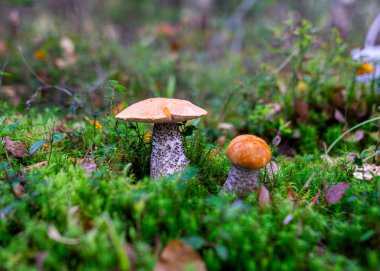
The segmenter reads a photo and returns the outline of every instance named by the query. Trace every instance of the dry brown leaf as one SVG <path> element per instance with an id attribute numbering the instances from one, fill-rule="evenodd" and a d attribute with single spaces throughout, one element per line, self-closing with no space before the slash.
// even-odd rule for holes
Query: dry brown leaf
<path id="1" fill-rule="evenodd" d="M 289 214 L 284 218 L 283 223 L 285 225 L 289 224 L 293 219 L 293 214 L 289 213 L 291 214 Z"/>
<path id="2" fill-rule="evenodd" d="M 358 142 L 364 139 L 364 135 L 365 135 L 363 130 L 357 130 L 354 134 L 353 142 L 354 140 L 354 142 Z"/>
<path id="3" fill-rule="evenodd" d="M 334 118 L 340 123 L 346 123 L 346 120 L 343 114 L 337 109 L 335 109 L 334 114 Z"/>
<path id="4" fill-rule="evenodd" d="M 309 107 L 307 103 L 304 100 L 300 98 L 296 98 L 294 101 L 295 110 L 301 122 L 305 122 L 308 121 L 309 117 Z"/>
<path id="5" fill-rule="evenodd" d="M 127 255 L 128 256 L 131 267 L 131 270 L 134 270 L 134 266 L 135 266 L 137 260 L 137 256 L 135 251 L 133 247 L 128 243 L 127 242 L 124 246 L 124 250 Z"/>
<path id="6" fill-rule="evenodd" d="M 13 186 L 13 192 L 15 196 L 19 199 L 23 198 L 23 197 L 25 194 L 25 189 L 23 185 L 19 183 L 18 183 L 14 185 Z"/>
<path id="7" fill-rule="evenodd" d="M 311 200 L 311 206 L 313 207 L 319 204 L 319 200 L 320 194 L 321 193 L 319 189 L 318 192 Z"/>
<path id="8" fill-rule="evenodd" d="M 263 207 L 268 205 L 269 203 L 270 205 L 270 196 L 269 192 L 266 187 L 262 184 L 260 184 L 259 192 L 258 197 L 258 202 L 260 207 Z"/>
<path id="9" fill-rule="evenodd" d="M 47 231 L 48 236 L 51 240 L 68 245 L 77 245 L 80 243 L 80 239 L 78 238 L 69 238 L 61 236 L 61 235 L 55 226 L 49 226 L 48 229 L 48 233 Z"/>
<path id="10" fill-rule="evenodd" d="M 272 140 L 272 144 L 275 148 L 276 147 L 281 143 L 281 137 L 280 135 L 276 135 Z"/>
<path id="11" fill-rule="evenodd" d="M 267 113 L 265 117 L 266 119 L 270 119 L 276 114 L 281 111 L 282 107 L 279 103 L 273 103 L 270 108 L 269 112 Z"/>
<path id="12" fill-rule="evenodd" d="M 26 157 L 30 155 L 28 153 L 25 149 L 22 144 L 16 141 L 12 141 L 12 139 L 8 136 L 3 137 L 3 139 L 5 146 L 6 150 L 11 153 L 14 157 Z"/>
<path id="13" fill-rule="evenodd" d="M 290 187 L 289 186 L 287 193 L 287 197 L 288 199 L 291 203 L 293 207 L 301 200 L 301 197 Z"/>
<path id="14" fill-rule="evenodd" d="M 44 270 L 44 265 L 46 257 L 47 259 L 48 253 L 47 251 L 40 251 L 42 252 L 38 252 L 35 257 L 35 264 L 39 271 L 40 270 Z"/>
<path id="15" fill-rule="evenodd" d="M 350 184 L 349 184 L 345 182 L 340 182 L 337 184 L 332 186 L 328 189 L 325 197 L 325 201 L 328 203 L 333 204 L 339 202 L 342 198 L 347 189 L 350 187 Z"/>
<path id="16" fill-rule="evenodd" d="M 360 167 L 356 166 L 353 176 L 358 179 L 365 180 L 369 180 L 373 179 L 374 176 L 380 176 L 380 166 L 377 166 L 373 164 L 370 164 L 364 163 L 362 167 Z"/>
<path id="17" fill-rule="evenodd" d="M 48 163 L 47 161 L 43 161 L 41 162 L 27 166 L 23 168 L 19 169 L 20 174 L 21 173 L 25 173 L 31 170 L 31 169 L 38 168 L 42 167 L 47 165 Z"/>
<path id="18" fill-rule="evenodd" d="M 268 173 L 268 177 L 271 179 L 273 179 L 277 172 L 279 171 L 280 167 L 275 161 L 272 161 L 266 165 L 266 169 Z"/>
<path id="19" fill-rule="evenodd" d="M 218 150 L 220 151 L 222 150 L 224 145 L 227 140 L 227 137 L 225 136 L 220 136 L 217 138 Z"/>
<path id="20" fill-rule="evenodd" d="M 160 254 L 159 259 L 153 271 L 183 271 L 188 270 L 201 271 L 205 271 L 207 270 L 203 261 L 197 252 L 191 247 L 185 244 L 179 240 L 174 240 L 169 242 Z"/>

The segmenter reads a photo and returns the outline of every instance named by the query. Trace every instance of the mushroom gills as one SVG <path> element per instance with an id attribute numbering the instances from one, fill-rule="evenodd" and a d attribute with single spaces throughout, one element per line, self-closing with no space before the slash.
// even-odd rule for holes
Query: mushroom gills
<path id="1" fill-rule="evenodd" d="M 257 187 L 259 174 L 259 170 L 251 169 L 247 169 L 236 166 L 232 164 L 226 181 L 223 186 L 221 191 L 223 192 L 227 191 L 228 192 L 236 193 L 239 197 L 243 197 L 252 192 Z"/>
<path id="2" fill-rule="evenodd" d="M 189 162 L 185 155 L 182 140 L 182 136 L 179 129 L 177 123 L 155 123 L 153 129 L 152 151 L 150 165 L 150 172 L 151 176 L 155 179 L 168 176 L 174 173 L 181 172 L 185 170 Z"/>

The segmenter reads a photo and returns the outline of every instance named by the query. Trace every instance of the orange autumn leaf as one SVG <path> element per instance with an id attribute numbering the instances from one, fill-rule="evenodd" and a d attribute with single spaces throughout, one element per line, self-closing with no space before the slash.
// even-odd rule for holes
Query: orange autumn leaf
<path id="1" fill-rule="evenodd" d="M 118 105 L 114 106 L 112 110 L 115 115 L 119 113 L 124 109 L 126 108 L 126 103 L 124 102 L 119 103 Z"/>
<path id="2" fill-rule="evenodd" d="M 185 244 L 179 240 L 174 240 L 169 242 L 160 254 L 159 259 L 153 271 L 183 271 L 188 270 L 201 271 L 205 271 L 207 270 L 203 261 L 197 252 L 191 247 Z"/>
<path id="3" fill-rule="evenodd" d="M 48 57 L 46 51 L 43 49 L 38 50 L 33 52 L 33 57 L 38 60 L 42 61 L 46 61 Z"/>
<path id="4" fill-rule="evenodd" d="M 97 129 L 101 130 L 102 128 L 102 126 L 100 122 L 101 121 L 88 119 L 87 121 L 93 126 Z"/>

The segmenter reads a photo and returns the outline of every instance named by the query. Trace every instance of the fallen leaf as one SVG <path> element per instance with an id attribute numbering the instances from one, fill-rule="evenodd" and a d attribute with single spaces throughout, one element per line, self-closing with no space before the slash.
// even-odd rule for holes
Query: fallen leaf
<path id="1" fill-rule="evenodd" d="M 301 197 L 290 187 L 289 186 L 287 193 L 287 198 L 291 203 L 293 207 L 297 204 L 296 203 L 300 201 L 301 199 Z"/>
<path id="2" fill-rule="evenodd" d="M 277 172 L 279 171 L 280 167 L 277 162 L 273 161 L 272 161 L 265 166 L 268 173 L 268 175 L 269 179 L 273 179 Z"/>
<path id="3" fill-rule="evenodd" d="M 280 135 L 276 135 L 273 139 L 272 141 L 272 145 L 275 147 L 277 147 L 281 142 L 281 137 Z"/>
<path id="4" fill-rule="evenodd" d="M 281 111 L 282 107 L 279 103 L 273 103 L 270 108 L 268 113 L 266 114 L 265 119 L 270 119 L 277 113 Z"/>
<path id="5" fill-rule="evenodd" d="M 299 94 L 303 94 L 308 91 L 309 87 L 307 83 L 303 80 L 299 80 L 295 88 L 295 89 Z"/>
<path id="6" fill-rule="evenodd" d="M 311 206 L 313 207 L 319 204 L 319 199 L 321 191 L 319 189 L 318 192 L 311 200 Z"/>
<path id="7" fill-rule="evenodd" d="M 63 37 L 60 41 L 60 46 L 62 49 L 65 55 L 71 55 L 75 54 L 75 46 L 71 39 L 67 37 Z"/>
<path id="8" fill-rule="evenodd" d="M 79 238 L 69 238 L 61 236 L 61 235 L 57 229 L 56 227 L 51 225 L 51 226 L 48 227 L 48 236 L 51 240 L 68 245 L 78 245 L 80 242 Z"/>
<path id="9" fill-rule="evenodd" d="M 234 134 L 236 133 L 236 128 L 233 124 L 229 123 L 221 122 L 223 123 L 219 123 L 217 127 L 219 127 L 217 128 L 223 131 L 226 131 L 231 133 Z"/>
<path id="10" fill-rule="evenodd" d="M 335 109 L 334 114 L 334 118 L 340 123 L 346 123 L 346 120 L 343 114 L 337 109 Z"/>
<path id="11" fill-rule="evenodd" d="M 4 138 L 3 136 L 3 141 L 5 144 L 5 146 L 6 150 L 10 152 L 13 156 L 18 157 L 25 157 L 30 156 L 24 148 L 22 144 L 16 141 L 12 141 L 12 140 L 9 136 L 5 136 Z"/>
<path id="12" fill-rule="evenodd" d="M 220 151 L 222 150 L 224 145 L 227 140 L 227 137 L 225 136 L 219 136 L 217 139 L 218 150 Z"/>
<path id="13" fill-rule="evenodd" d="M 342 198 L 347 189 L 350 187 L 350 184 L 349 184 L 345 182 L 340 182 L 337 184 L 332 186 L 328 189 L 325 197 L 325 201 L 328 203 L 333 204 L 339 202 Z"/>
<path id="14" fill-rule="evenodd" d="M 363 140 L 365 136 L 365 134 L 363 130 L 357 130 L 355 133 L 346 135 L 344 138 L 345 141 L 348 142 L 359 142 Z"/>
<path id="15" fill-rule="evenodd" d="M 365 180 L 369 180 L 373 179 L 374 176 L 380 176 L 380 166 L 377 166 L 373 164 L 364 163 L 362 166 L 363 167 L 356 166 L 354 171 L 353 176 L 358 179 Z"/>
<path id="16" fill-rule="evenodd" d="M 362 130 L 357 130 L 354 135 L 354 139 L 353 140 L 354 142 L 358 142 L 362 140 L 364 137 L 364 131 Z"/>
<path id="17" fill-rule="evenodd" d="M 270 196 L 269 192 L 266 187 L 262 184 L 260 184 L 259 192 L 258 197 L 258 202 L 260 207 L 263 207 L 269 204 L 270 202 Z"/>
<path id="18" fill-rule="evenodd" d="M 48 59 L 48 56 L 45 50 L 43 49 L 41 49 L 33 52 L 33 56 L 36 60 L 45 61 Z"/>
<path id="19" fill-rule="evenodd" d="M 312 180 L 313 180 L 317 173 L 317 171 L 314 171 L 305 183 L 302 189 L 306 189 L 310 184 Z"/>
<path id="20" fill-rule="evenodd" d="M 44 265 L 46 257 L 47 259 L 48 253 L 47 251 L 41 251 L 43 252 L 38 252 L 35 258 L 35 262 L 36 266 L 38 269 L 39 270 L 44 270 Z"/>
<path id="21" fill-rule="evenodd" d="M 304 100 L 300 98 L 296 98 L 294 101 L 295 110 L 300 120 L 300 121 L 304 122 L 308 121 L 309 117 L 309 107 L 307 103 Z"/>
<path id="22" fill-rule="evenodd" d="M 23 185 L 19 183 L 15 183 L 17 184 L 13 185 L 13 192 L 16 197 L 16 198 L 20 199 L 23 198 L 23 197 L 25 193 L 25 189 Z"/>
<path id="23" fill-rule="evenodd" d="M 179 240 L 174 240 L 169 242 L 160 254 L 159 259 L 153 271 L 181 271 L 190 270 L 199 271 L 203 271 L 207 270 L 203 261 L 197 252 L 191 247 L 185 244 Z"/>
<path id="24" fill-rule="evenodd" d="M 152 141 L 153 136 L 153 132 L 149 130 L 147 130 L 143 136 L 143 143 L 146 144 L 150 144 Z"/>
<path id="25" fill-rule="evenodd" d="M 131 267 L 131 270 L 134 270 L 134 266 L 135 266 L 137 260 L 137 256 L 135 251 L 132 246 L 128 243 L 127 242 L 124 246 L 124 250 L 127 255 L 128 256 Z"/>
<path id="26" fill-rule="evenodd" d="M 284 218 L 283 223 L 285 225 L 289 224 L 293 219 L 293 214 L 289 214 Z"/>
<path id="27" fill-rule="evenodd" d="M 88 122 L 97 129 L 101 130 L 102 128 L 102 126 L 99 120 L 94 120 L 88 119 Z"/>

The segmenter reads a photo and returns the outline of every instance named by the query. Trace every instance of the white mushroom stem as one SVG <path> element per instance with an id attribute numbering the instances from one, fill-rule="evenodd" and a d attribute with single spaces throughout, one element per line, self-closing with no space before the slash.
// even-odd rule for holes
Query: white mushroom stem
<path id="1" fill-rule="evenodd" d="M 155 179 L 168 176 L 174 173 L 184 171 L 189 162 L 185 155 L 182 140 L 182 136 L 179 129 L 178 125 L 175 123 L 155 123 L 153 129 L 152 151 L 151 155 L 150 168 L 150 175 Z"/>
<path id="2" fill-rule="evenodd" d="M 246 169 L 232 165 L 228 175 L 227 179 L 223 186 L 222 191 L 223 192 L 227 191 L 228 192 L 236 193 L 239 197 L 243 197 L 252 192 L 257 187 L 259 174 L 259 170 L 251 169 Z"/>

